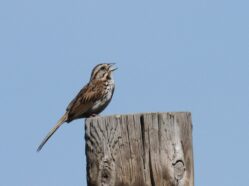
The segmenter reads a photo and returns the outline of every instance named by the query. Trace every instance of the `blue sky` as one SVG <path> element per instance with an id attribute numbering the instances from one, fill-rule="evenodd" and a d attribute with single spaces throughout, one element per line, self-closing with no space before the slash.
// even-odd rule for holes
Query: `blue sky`
<path id="1" fill-rule="evenodd" d="M 69 186 L 86 185 L 86 167 L 84 149 L 84 120 L 78 120 L 62 127 L 53 137 L 40 153 L 36 153 L 37 146 L 45 135 L 61 116 L 69 102 L 89 79 L 92 68 L 97 64 L 103 62 L 116 62 L 119 69 L 115 72 L 116 90 L 110 106 L 101 114 L 106 115 L 138 112 L 163 111 L 192 111 L 195 173 L 195 186 L 226 186 L 243 185 L 248 177 L 249 155 L 248 137 L 249 133 L 249 23 L 249 2 L 245 0 L 232 1 L 228 0 L 150 1 L 146 0 L 130 1 L 63 0 L 23 1 L 12 0 L 0 2 L 0 52 L 1 110 L 0 151 L 0 186 Z"/>

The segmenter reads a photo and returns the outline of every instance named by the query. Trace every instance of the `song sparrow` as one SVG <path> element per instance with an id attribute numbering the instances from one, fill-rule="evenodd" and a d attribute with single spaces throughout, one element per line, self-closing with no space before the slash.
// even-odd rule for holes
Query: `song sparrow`
<path id="1" fill-rule="evenodd" d="M 112 76 L 112 72 L 118 68 L 110 68 L 115 64 L 113 63 L 105 64 L 99 64 L 92 69 L 91 77 L 89 82 L 86 86 L 82 88 L 78 94 L 71 102 L 68 106 L 65 113 L 57 123 L 50 131 L 38 147 L 37 151 L 40 151 L 44 145 L 55 132 L 62 124 L 66 122 L 68 123 L 76 119 L 83 118 L 92 117 L 90 116 L 95 116 L 104 110 L 111 100 L 113 95 L 115 84 Z"/>

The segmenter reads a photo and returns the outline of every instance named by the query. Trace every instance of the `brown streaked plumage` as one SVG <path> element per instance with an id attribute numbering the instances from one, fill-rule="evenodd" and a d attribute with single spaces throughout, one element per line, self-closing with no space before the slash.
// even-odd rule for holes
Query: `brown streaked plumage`
<path id="1" fill-rule="evenodd" d="M 94 67 L 92 71 L 90 81 L 86 86 L 82 88 L 75 98 L 71 101 L 66 110 L 66 112 L 57 123 L 50 131 L 38 147 L 37 151 L 40 151 L 45 144 L 49 139 L 62 124 L 66 122 L 68 123 L 76 119 L 89 117 L 94 116 L 98 114 L 103 111 L 110 102 L 112 98 L 115 86 L 114 81 L 112 76 L 112 72 L 118 68 L 112 69 L 111 67 L 115 64 L 111 63 L 107 64 L 100 64 Z"/>

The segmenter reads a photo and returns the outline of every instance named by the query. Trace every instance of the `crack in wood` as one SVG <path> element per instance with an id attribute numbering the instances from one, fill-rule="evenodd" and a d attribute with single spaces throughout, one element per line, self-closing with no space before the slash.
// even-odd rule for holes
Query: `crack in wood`
<path id="1" fill-rule="evenodd" d="M 145 127 L 143 115 L 141 115 L 140 118 L 141 132 L 141 137 L 142 145 L 143 153 L 142 151 L 143 155 L 142 153 L 143 165 L 144 170 L 145 168 Z"/>

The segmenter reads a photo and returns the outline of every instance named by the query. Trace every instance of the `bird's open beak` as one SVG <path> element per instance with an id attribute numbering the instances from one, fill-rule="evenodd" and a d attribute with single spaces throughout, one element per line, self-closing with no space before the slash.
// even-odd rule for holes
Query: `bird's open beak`
<path id="1" fill-rule="evenodd" d="M 114 63 L 109 63 L 109 71 L 112 72 L 118 69 L 119 68 L 110 68 L 112 67 L 116 64 Z"/>

